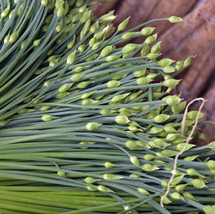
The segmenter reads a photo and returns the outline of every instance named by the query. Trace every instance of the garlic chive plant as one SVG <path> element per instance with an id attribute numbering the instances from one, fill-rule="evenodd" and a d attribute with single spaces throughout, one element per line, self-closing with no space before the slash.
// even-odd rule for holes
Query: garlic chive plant
<path id="1" fill-rule="evenodd" d="M 168 94 L 181 82 L 170 75 L 180 72 L 189 65 L 192 56 L 185 60 L 177 62 L 168 58 L 160 58 L 160 42 L 156 43 L 157 35 L 150 23 L 156 21 L 168 21 L 174 24 L 183 20 L 178 17 L 164 18 L 150 21 L 124 32 L 130 18 L 125 19 L 115 30 L 111 23 L 116 18 L 113 11 L 97 19 L 93 18 L 92 6 L 96 1 L 72 0 L 0 0 L 0 23 L 0 212 L 6 214 L 17 213 L 66 213 L 70 214 L 95 213 L 116 213 L 120 214 L 141 213 L 200 213 L 213 214 L 215 209 L 215 146 L 214 142 L 200 148 L 190 143 L 178 160 L 176 174 L 171 183 L 170 191 L 163 201 L 164 207 L 160 206 L 160 201 L 165 192 L 173 170 L 174 158 L 183 148 L 198 115 L 196 111 L 190 111 L 187 115 L 183 136 L 181 133 L 183 114 L 186 104 L 179 96 Z M 145 42 L 138 44 L 130 43 L 121 48 L 117 45 L 139 36 L 145 36 Z M 139 51 L 141 56 L 134 57 Z"/>

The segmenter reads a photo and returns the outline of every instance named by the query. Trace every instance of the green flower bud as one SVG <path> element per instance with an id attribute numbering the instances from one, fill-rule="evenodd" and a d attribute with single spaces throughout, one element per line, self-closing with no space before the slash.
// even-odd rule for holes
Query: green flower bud
<path id="1" fill-rule="evenodd" d="M 148 45 L 149 45 L 156 41 L 157 37 L 157 34 L 155 34 L 146 38 L 144 43 Z"/>
<path id="2" fill-rule="evenodd" d="M 71 76 L 71 80 L 75 82 L 79 81 L 83 78 L 84 74 L 74 74 Z"/>
<path id="3" fill-rule="evenodd" d="M 137 85 L 145 85 L 149 83 L 150 83 L 151 80 L 149 78 L 145 77 L 141 77 L 136 80 Z"/>
<path id="4" fill-rule="evenodd" d="M 175 200 L 183 200 L 183 197 L 179 194 L 181 193 L 176 192 L 172 192 L 174 193 L 170 194 L 171 198 L 173 198 Z"/>
<path id="5" fill-rule="evenodd" d="M 208 160 L 206 164 L 207 166 L 210 170 L 215 170 L 215 161 L 213 160 L 209 160 L 209 162 Z"/>
<path id="6" fill-rule="evenodd" d="M 186 157 L 184 159 L 185 161 L 189 161 L 190 162 L 194 160 L 199 156 L 197 154 L 196 156 L 192 156 Z"/>
<path id="7" fill-rule="evenodd" d="M 154 27 L 145 27 L 141 30 L 141 34 L 144 36 L 148 36 L 152 33 L 153 33 L 156 28 Z"/>
<path id="8" fill-rule="evenodd" d="M 83 53 L 86 49 L 86 44 L 83 44 L 78 47 L 78 51 L 79 53 Z"/>
<path id="9" fill-rule="evenodd" d="M 105 162 L 104 164 L 105 168 L 110 169 L 114 167 L 116 167 L 116 165 L 110 162 Z"/>
<path id="10" fill-rule="evenodd" d="M 122 49 L 123 54 L 130 54 L 134 51 L 139 47 L 139 44 L 130 43 L 130 44 L 125 45 Z"/>
<path id="11" fill-rule="evenodd" d="M 170 80 L 166 80 L 163 82 L 164 86 L 171 88 L 175 88 L 176 86 L 181 80 L 169 79 Z"/>
<path id="12" fill-rule="evenodd" d="M 180 103 L 181 99 L 179 97 L 175 96 L 168 96 L 164 98 L 161 100 L 165 100 L 166 104 L 171 105 L 169 106 L 174 105 L 178 105 Z"/>
<path id="13" fill-rule="evenodd" d="M 89 186 L 86 187 L 88 191 L 96 191 L 97 189 L 93 187 Z"/>
<path id="14" fill-rule="evenodd" d="M 142 148 L 150 149 L 151 148 L 146 142 L 140 141 L 136 141 L 137 146 L 144 147 Z"/>
<path id="15" fill-rule="evenodd" d="M 8 5 L 6 9 L 1 12 L 1 18 L 4 18 L 9 14 L 10 10 L 10 5 Z M 3 8 L 3 5 L 2 6 Z"/>
<path id="16" fill-rule="evenodd" d="M 152 127 L 150 130 L 151 135 L 152 134 L 156 134 L 159 133 L 163 131 L 163 129 L 158 127 Z"/>
<path id="17" fill-rule="evenodd" d="M 165 188 L 168 186 L 168 180 L 162 180 L 161 182 L 161 186 Z"/>
<path id="18" fill-rule="evenodd" d="M 177 177 L 176 177 L 172 180 L 171 185 L 174 186 L 178 185 L 182 180 L 184 177 L 184 175 L 182 175 Z"/>
<path id="19" fill-rule="evenodd" d="M 107 173 L 103 175 L 103 179 L 106 180 L 117 180 L 122 179 L 122 176 L 120 176 L 112 174 L 107 174 Z"/>
<path id="20" fill-rule="evenodd" d="M 67 83 L 63 85 L 57 90 L 61 93 L 64 92 L 65 92 L 69 89 L 70 89 L 73 84 L 74 83 Z"/>
<path id="21" fill-rule="evenodd" d="M 142 170 L 143 169 L 148 172 L 151 172 L 159 169 L 157 166 L 149 164 L 145 164 L 142 166 Z"/>
<path id="22" fill-rule="evenodd" d="M 105 115 L 112 113 L 111 112 L 111 110 L 109 109 L 102 109 L 100 112 L 100 114 Z"/>
<path id="23" fill-rule="evenodd" d="M 168 17 L 170 18 L 168 19 L 170 23 L 174 23 L 183 22 L 183 19 L 179 17 L 175 16 L 170 16 L 172 17 Z"/>
<path id="24" fill-rule="evenodd" d="M 199 179 L 194 179 L 192 182 L 193 186 L 197 189 L 201 189 L 205 187 L 206 187 L 206 186 L 203 180 Z"/>
<path id="25" fill-rule="evenodd" d="M 88 184 L 92 184 L 96 182 L 101 181 L 101 179 L 95 179 L 91 177 L 86 177 L 84 180 L 84 182 Z"/>
<path id="26" fill-rule="evenodd" d="M 48 0 L 41 0 L 41 5 L 45 7 L 46 6 L 48 5 Z"/>
<path id="27" fill-rule="evenodd" d="M 196 201 L 198 200 L 189 192 L 183 192 L 183 196 L 186 198 Z"/>
<path id="28" fill-rule="evenodd" d="M 87 105 L 93 103 L 93 100 L 91 99 L 85 99 L 80 103 L 83 105 Z"/>
<path id="29" fill-rule="evenodd" d="M 128 40 L 137 35 L 137 32 L 126 32 L 128 33 L 124 33 L 122 37 L 123 40 Z"/>
<path id="30" fill-rule="evenodd" d="M 176 133 L 170 133 L 166 136 L 166 140 L 169 141 L 175 141 L 180 135 Z"/>
<path id="31" fill-rule="evenodd" d="M 162 54 L 153 53 L 149 53 L 146 57 L 151 60 L 155 59 L 161 55 Z"/>
<path id="32" fill-rule="evenodd" d="M 123 94 L 115 95 L 111 100 L 111 102 L 118 102 L 126 98 L 129 94 L 128 92 L 127 94 Z"/>
<path id="33" fill-rule="evenodd" d="M 167 66 L 163 67 L 164 74 L 165 73 L 174 73 L 175 71 L 175 67 Z"/>
<path id="34" fill-rule="evenodd" d="M 174 156 L 178 154 L 178 152 L 171 150 L 164 150 L 160 153 L 163 154 L 165 156 L 172 157 L 170 156 Z"/>
<path id="35" fill-rule="evenodd" d="M 98 129 L 98 128 L 102 125 L 96 122 L 91 122 L 89 123 L 85 126 L 88 131 L 94 131 Z"/>
<path id="36" fill-rule="evenodd" d="M 139 129 L 135 126 L 130 126 L 128 127 L 129 131 L 131 131 L 133 133 L 137 132 Z"/>
<path id="37" fill-rule="evenodd" d="M 19 31 L 14 32 L 10 37 L 9 40 L 10 45 L 11 44 L 13 43 L 18 39 L 19 35 Z"/>
<path id="38" fill-rule="evenodd" d="M 130 17 L 129 17 L 126 19 L 118 25 L 117 31 L 120 32 L 120 31 L 124 31 L 130 19 Z"/>
<path id="39" fill-rule="evenodd" d="M 184 61 L 180 61 L 176 62 L 175 69 L 176 67 L 176 71 L 181 71 L 184 67 Z"/>
<path id="40" fill-rule="evenodd" d="M 43 85 L 44 87 L 48 87 L 51 83 L 52 82 L 46 81 Z"/>
<path id="41" fill-rule="evenodd" d="M 79 72 L 83 71 L 86 67 L 87 66 L 79 66 L 75 68 L 74 71 L 75 72 L 79 73 Z"/>
<path id="42" fill-rule="evenodd" d="M 150 195 L 150 193 L 146 190 L 143 188 L 139 187 L 138 189 L 137 187 L 138 192 L 145 195 Z"/>
<path id="43" fill-rule="evenodd" d="M 121 115 L 126 116 L 130 116 L 131 114 L 127 108 L 122 108 L 119 110 L 120 114 Z"/>
<path id="44" fill-rule="evenodd" d="M 165 58 L 161 59 L 158 63 L 161 67 L 165 67 L 169 66 L 174 62 L 176 61 L 173 60 L 168 58 Z"/>
<path id="45" fill-rule="evenodd" d="M 117 123 L 121 125 L 124 125 L 129 123 L 130 121 L 127 116 L 123 115 L 119 115 L 115 117 L 116 124 Z"/>
<path id="46" fill-rule="evenodd" d="M 171 199 L 170 201 L 166 196 L 163 200 L 163 204 L 168 204 L 172 203 Z"/>
<path id="47" fill-rule="evenodd" d="M 138 148 L 135 142 L 130 140 L 125 143 L 126 147 L 130 150 L 137 150 Z"/>
<path id="48" fill-rule="evenodd" d="M 105 62 L 110 62 L 118 60 L 121 56 L 119 55 L 109 55 L 111 56 L 107 56 L 105 60 L 107 61 Z"/>
<path id="49" fill-rule="evenodd" d="M 158 148 L 162 149 L 166 148 L 169 144 L 160 139 L 154 139 L 153 141 L 149 141 L 148 144 L 153 148 Z"/>
<path id="50" fill-rule="evenodd" d="M 52 107 L 50 106 L 43 106 L 39 109 L 42 111 L 45 111 L 50 109 Z"/>
<path id="51" fill-rule="evenodd" d="M 81 16 L 80 21 L 79 19 L 80 23 L 84 23 L 88 21 L 91 17 L 92 15 L 92 11 L 91 10 L 84 12 Z"/>
<path id="52" fill-rule="evenodd" d="M 184 190 L 188 184 L 182 184 L 175 186 L 175 190 L 178 192 L 180 192 L 184 191 Z"/>
<path id="53" fill-rule="evenodd" d="M 135 156 L 130 156 L 130 162 L 134 165 L 138 167 L 140 167 L 140 163 L 138 158 Z"/>
<path id="54" fill-rule="evenodd" d="M 40 44 L 42 39 L 38 39 L 34 41 L 33 45 L 36 47 L 38 47 Z"/>
<path id="55" fill-rule="evenodd" d="M 110 12 L 104 15 L 100 18 L 103 22 L 111 22 L 117 17 L 114 15 L 114 11 L 110 11 Z"/>
<path id="56" fill-rule="evenodd" d="M 63 7 L 60 7 L 57 11 L 57 17 L 59 18 L 63 17 L 64 13 L 65 12 Z"/>
<path id="57" fill-rule="evenodd" d="M 99 26 L 98 20 L 97 22 L 96 22 L 91 26 L 89 31 L 93 34 L 98 30 Z"/>
<path id="58" fill-rule="evenodd" d="M 114 192 L 112 190 L 102 185 L 100 185 L 96 188 L 101 192 Z"/>
<path id="59" fill-rule="evenodd" d="M 151 53 L 158 54 L 160 54 L 161 48 L 161 42 L 163 41 L 159 41 L 159 42 L 152 46 L 151 51 Z"/>
<path id="60" fill-rule="evenodd" d="M 9 43 L 10 35 L 9 33 L 4 39 L 4 44 L 5 44 Z M 22 47 L 21 48 L 22 50 Z"/>
<path id="61" fill-rule="evenodd" d="M 150 49 L 148 44 L 147 46 L 146 43 L 141 50 L 141 56 L 143 57 L 148 55 Z"/>
<path id="62" fill-rule="evenodd" d="M 214 214 L 215 206 L 215 205 L 212 206 L 210 205 L 206 206 L 204 206 L 204 209 L 203 209 L 205 213 L 206 214 Z"/>
<path id="63" fill-rule="evenodd" d="M 187 113 L 187 119 L 194 120 L 197 118 L 198 112 L 199 111 L 191 111 Z M 200 118 L 204 117 L 204 113 L 201 112 L 198 119 L 202 119 Z"/>
<path id="64" fill-rule="evenodd" d="M 96 50 L 100 48 L 100 46 L 103 42 L 103 40 L 99 42 L 97 42 L 92 46 L 92 50 Z"/>
<path id="65" fill-rule="evenodd" d="M 71 93 L 67 92 L 62 92 L 55 95 L 57 96 L 54 96 L 58 99 L 61 99 L 69 95 Z"/>
<path id="66" fill-rule="evenodd" d="M 111 44 L 110 46 L 106 46 L 101 52 L 100 56 L 102 57 L 106 57 L 106 56 L 110 55 L 111 51 L 112 53 L 113 47 Z"/>
<path id="67" fill-rule="evenodd" d="M 208 144 L 212 150 L 215 150 L 215 141 L 212 142 Z M 205 140 L 206 142 L 208 141 L 206 140 Z M 200 137 L 200 139 L 201 139 L 201 138 Z"/>
<path id="68" fill-rule="evenodd" d="M 121 82 L 116 80 L 112 80 L 108 82 L 107 83 L 107 87 L 110 88 L 114 88 L 120 86 Z"/>
<path id="69" fill-rule="evenodd" d="M 134 71 L 134 76 L 137 77 L 142 77 L 146 74 L 146 70 L 148 69 L 144 69 L 140 70 Z"/>
<path id="70" fill-rule="evenodd" d="M 188 171 L 186 171 L 188 175 L 193 176 L 197 176 L 201 178 L 202 178 L 206 177 L 204 176 L 199 173 L 194 169 L 192 168 L 188 169 L 186 170 Z"/>
<path id="71" fill-rule="evenodd" d="M 151 154 L 146 154 L 145 156 L 144 154 L 144 158 L 146 161 L 150 161 L 156 159 L 157 157 Z"/>
<path id="72" fill-rule="evenodd" d="M 53 120 L 57 118 L 57 117 L 47 114 L 46 114 L 42 116 L 42 119 L 44 122 L 48 122 Z"/>
<path id="73" fill-rule="evenodd" d="M 189 66 L 193 57 L 194 58 L 197 56 L 189 56 L 184 62 L 183 68 L 184 67 L 185 68 Z"/>
<path id="74" fill-rule="evenodd" d="M 154 122 L 159 123 L 163 123 L 167 121 L 170 117 L 169 115 L 165 114 L 159 114 L 161 115 L 157 115 L 153 120 Z"/>
<path id="75" fill-rule="evenodd" d="M 129 177 L 135 178 L 139 178 L 140 176 L 141 175 L 134 174 L 130 174 Z"/>
<path id="76" fill-rule="evenodd" d="M 76 56 L 76 50 L 74 51 L 68 55 L 67 60 L 67 65 L 72 65 L 74 63 Z"/>
<path id="77" fill-rule="evenodd" d="M 86 5 L 83 6 L 78 9 L 79 13 L 84 13 L 86 10 Z"/>
<path id="78" fill-rule="evenodd" d="M 76 36 L 74 34 L 73 36 L 73 40 L 70 41 L 67 45 L 67 49 L 72 49 L 74 46 L 76 40 Z"/>
<path id="79" fill-rule="evenodd" d="M 62 171 L 58 171 L 57 174 L 57 175 L 61 177 L 65 177 L 66 175 L 66 173 Z"/>
<path id="80" fill-rule="evenodd" d="M 179 152 L 180 151 L 184 148 L 185 144 L 186 143 L 181 143 L 177 145 L 176 148 Z M 196 145 L 193 144 L 187 144 L 186 147 L 185 151 L 189 150 L 190 149 Z"/>

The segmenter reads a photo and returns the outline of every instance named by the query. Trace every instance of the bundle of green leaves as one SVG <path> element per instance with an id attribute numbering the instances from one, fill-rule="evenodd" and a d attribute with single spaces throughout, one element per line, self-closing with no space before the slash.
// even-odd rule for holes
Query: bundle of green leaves
<path id="1" fill-rule="evenodd" d="M 160 42 L 156 42 L 157 34 L 153 34 L 155 28 L 149 26 L 150 22 L 157 21 L 169 21 L 174 24 L 182 20 L 178 17 L 162 18 L 148 22 L 124 32 L 130 18 L 124 20 L 115 31 L 111 24 L 115 17 L 112 11 L 98 19 L 94 19 L 91 6 L 95 1 L 74 0 L 0 0 L 1 17 L 0 22 L 0 212 L 4 214 L 33 213 L 51 214 L 68 213 L 74 214 L 147 213 L 153 214 L 160 213 L 214 213 L 215 179 L 215 143 L 196 148 L 194 144 L 188 144 L 178 160 L 174 178 L 171 183 L 169 194 L 162 202 L 164 206 L 160 205 L 161 198 L 165 193 L 172 173 L 175 156 L 184 149 L 185 144 L 198 115 L 197 111 L 188 112 L 185 123 L 184 134 L 181 133 L 183 114 L 186 104 L 179 96 L 169 94 L 180 81 L 173 77 L 190 64 L 192 56 L 185 60 L 176 62 L 168 58 L 160 59 Z M 146 36 L 143 44 L 128 43 L 121 48 L 117 45 L 139 36 Z M 134 57 L 140 51 L 142 56 Z"/>

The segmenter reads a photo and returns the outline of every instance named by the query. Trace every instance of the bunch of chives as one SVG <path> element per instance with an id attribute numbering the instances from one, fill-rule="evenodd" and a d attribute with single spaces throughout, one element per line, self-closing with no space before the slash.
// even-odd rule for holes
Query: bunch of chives
<path id="1" fill-rule="evenodd" d="M 191 143 L 178 161 L 177 173 L 171 184 L 171 191 L 164 201 L 165 207 L 160 207 L 160 201 L 166 190 L 168 181 L 171 177 L 175 155 L 182 150 L 197 116 L 197 111 L 190 111 L 187 116 L 184 137 L 180 134 L 184 108 L 187 104 L 177 95 L 168 95 L 179 82 L 171 74 L 177 74 L 190 64 L 192 56 L 183 61 L 176 62 L 168 58 L 160 59 L 160 42 L 155 43 L 158 34 L 153 34 L 155 28 L 147 26 L 151 21 L 124 32 L 130 18 L 124 20 L 114 32 L 111 22 L 116 18 L 112 11 L 98 19 L 94 19 L 91 7 L 93 1 L 73 0 L 68 1 L 58 0 L 13 0 L 2 1 L 0 5 L 1 16 L 0 23 L 0 159 L 0 212 L 7 214 L 18 213 L 105 213 L 202 213 L 213 214 L 215 201 L 215 182 L 214 178 L 215 170 L 215 146 L 213 142 L 206 146 L 197 148 Z M 141 44 L 128 43 L 122 47 L 118 45 L 138 36 L 146 36 L 145 42 Z M 152 21 L 169 21 L 174 24 L 182 20 L 177 16 Z M 142 56 L 134 57 L 140 51 Z"/>

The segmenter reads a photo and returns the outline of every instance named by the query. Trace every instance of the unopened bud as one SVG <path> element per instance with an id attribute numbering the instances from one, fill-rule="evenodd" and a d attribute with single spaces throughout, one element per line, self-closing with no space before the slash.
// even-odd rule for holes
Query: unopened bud
<path id="1" fill-rule="evenodd" d="M 162 67 L 170 66 L 173 62 L 176 62 L 173 60 L 168 58 L 164 58 L 162 59 L 157 63 Z"/>
<path id="2" fill-rule="evenodd" d="M 130 121 L 127 116 L 123 115 L 119 115 L 115 117 L 115 118 L 116 123 L 123 125 L 128 124 Z"/>
<path id="3" fill-rule="evenodd" d="M 86 125 L 86 129 L 90 131 L 94 131 L 98 129 L 98 128 L 102 125 L 96 122 L 91 122 Z"/>
<path id="4" fill-rule="evenodd" d="M 126 27 L 130 19 L 130 17 L 128 17 L 128 18 L 123 21 L 123 22 L 118 25 L 117 31 L 119 32 L 125 30 Z"/>
<path id="5" fill-rule="evenodd" d="M 170 16 L 172 17 L 168 17 L 170 18 L 168 19 L 170 23 L 174 23 L 183 22 L 183 19 L 180 17 L 174 16 Z"/>
<path id="6" fill-rule="evenodd" d="M 148 36 L 152 33 L 153 33 L 156 28 L 154 27 L 145 27 L 141 30 L 141 34 L 144 36 Z"/>
<path id="7" fill-rule="evenodd" d="M 57 118 L 56 116 L 48 115 L 50 114 L 46 114 L 42 116 L 42 119 L 44 122 L 48 122 L 53 120 Z"/>
<path id="8" fill-rule="evenodd" d="M 165 73 L 174 73 L 175 71 L 175 67 L 170 66 L 167 66 L 163 67 L 164 74 Z"/>
<path id="9" fill-rule="evenodd" d="M 159 114 L 161 115 L 157 115 L 154 119 L 153 118 L 154 122 L 158 123 L 162 123 L 168 120 L 170 116 L 166 114 Z"/>
<path id="10" fill-rule="evenodd" d="M 92 184 L 96 182 L 102 180 L 100 179 L 95 179 L 91 177 L 88 177 L 84 179 L 84 182 L 88 184 Z"/>
<path id="11" fill-rule="evenodd" d="M 141 50 L 141 56 L 143 57 L 149 54 L 149 50 L 150 48 L 148 47 L 150 46 L 145 44 Z"/>
<path id="12" fill-rule="evenodd" d="M 157 34 L 154 34 L 154 35 L 147 37 L 144 43 L 148 45 L 149 45 L 156 41 L 157 37 Z"/>
<path id="13" fill-rule="evenodd" d="M 68 55 L 67 59 L 67 63 L 68 65 L 72 65 L 74 63 L 76 56 L 76 50 L 74 51 Z"/>
<path id="14" fill-rule="evenodd" d="M 138 167 L 140 167 L 140 163 L 138 158 L 135 156 L 131 156 L 130 158 L 130 162 L 134 165 Z"/>
<path id="15" fill-rule="evenodd" d="M 107 173 L 103 175 L 103 179 L 106 180 L 118 180 L 122 178 L 122 176 L 120 176 L 112 174 L 107 174 Z"/>
<path id="16" fill-rule="evenodd" d="M 192 182 L 193 186 L 197 189 L 201 189 L 205 187 L 206 187 L 206 186 L 203 180 L 199 179 L 194 179 Z"/>
<path id="17" fill-rule="evenodd" d="M 128 32 L 124 34 L 123 33 L 122 39 L 124 40 L 128 40 L 137 35 L 137 32 Z"/>
<path id="18" fill-rule="evenodd" d="M 102 57 L 106 57 L 106 56 L 110 55 L 111 51 L 112 53 L 113 47 L 111 44 L 110 46 L 106 46 L 101 52 L 100 56 Z"/>

